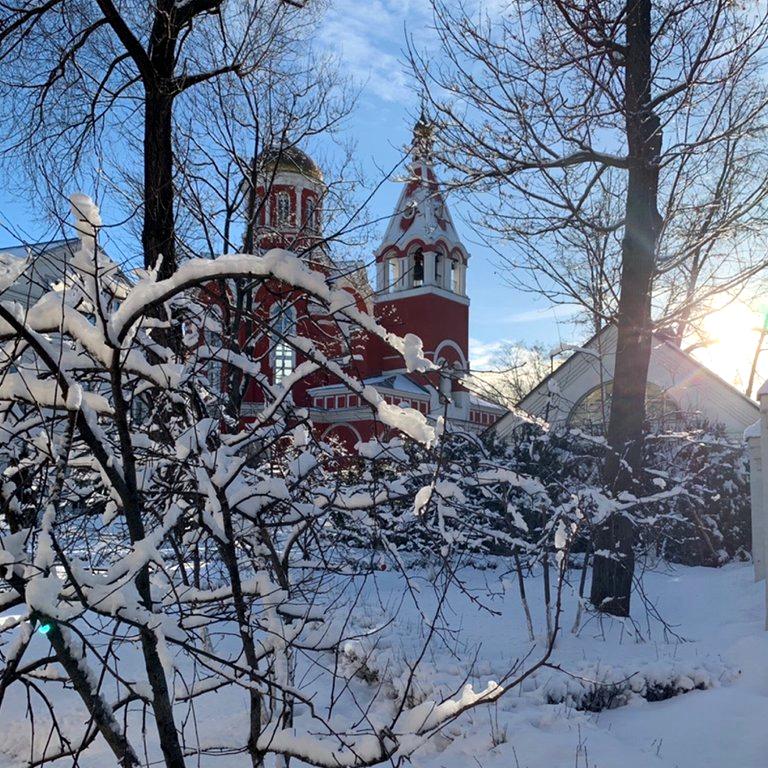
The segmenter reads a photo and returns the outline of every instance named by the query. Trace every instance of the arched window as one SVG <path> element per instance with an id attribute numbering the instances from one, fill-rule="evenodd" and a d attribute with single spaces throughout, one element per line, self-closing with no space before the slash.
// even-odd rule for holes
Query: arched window
<path id="1" fill-rule="evenodd" d="M 605 435 L 609 421 L 613 382 L 608 382 L 602 386 L 597 386 L 579 399 L 569 414 L 568 425 L 594 435 Z M 646 416 L 653 429 L 673 428 L 679 425 L 683 416 L 677 403 L 656 384 L 649 382 L 646 387 Z"/>
<path id="2" fill-rule="evenodd" d="M 386 262 L 386 291 L 391 292 L 397 289 L 400 276 L 400 266 L 398 258 L 389 258 Z"/>
<path id="3" fill-rule="evenodd" d="M 289 304 L 279 303 L 272 306 L 270 320 L 271 334 L 273 346 L 272 355 L 273 383 L 278 383 L 293 372 L 296 366 L 296 357 L 295 350 L 285 339 L 295 334 L 296 326 L 296 315 L 295 308 Z"/>
<path id="4" fill-rule="evenodd" d="M 320 210 L 319 201 L 314 197 L 308 197 L 305 204 L 304 217 L 305 226 L 313 233 L 320 233 Z"/>
<path id="5" fill-rule="evenodd" d="M 279 192 L 276 197 L 277 221 L 277 225 L 286 225 L 290 224 L 291 216 L 291 206 L 290 197 L 287 192 Z"/>
<path id="6" fill-rule="evenodd" d="M 221 394 L 222 390 L 222 365 L 219 360 L 209 358 L 206 367 L 206 373 L 209 384 L 210 391 L 215 394 Z M 222 341 L 220 335 L 209 329 L 204 330 L 204 339 L 208 354 L 212 356 L 216 352 L 222 350 Z"/>
<path id="7" fill-rule="evenodd" d="M 422 249 L 418 248 L 413 254 L 413 265 L 412 269 L 413 281 L 413 287 L 419 287 L 424 285 L 424 255 Z"/>

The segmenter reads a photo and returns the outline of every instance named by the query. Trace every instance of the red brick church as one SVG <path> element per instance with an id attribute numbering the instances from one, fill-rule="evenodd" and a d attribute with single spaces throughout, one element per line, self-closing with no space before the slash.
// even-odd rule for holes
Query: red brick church
<path id="1" fill-rule="evenodd" d="M 375 257 L 375 290 L 370 283 L 365 262 L 335 261 L 323 239 L 323 202 L 326 190 L 320 168 L 306 154 L 295 148 L 262 154 L 256 183 L 255 244 L 260 251 L 276 247 L 294 251 L 350 294 L 350 300 L 374 316 L 384 328 L 401 336 L 411 332 L 422 339 L 425 356 L 443 367 L 443 373 L 407 374 L 403 359 L 375 337 L 358 333 L 345 341 L 335 320 L 308 306 L 306 298 L 278 283 L 262 286 L 254 297 L 254 309 L 272 329 L 271 337 L 257 338 L 251 349 L 267 379 L 276 384 L 283 382 L 307 359 L 289 339 L 308 338 L 329 357 L 339 356 L 349 372 L 376 390 L 390 404 L 414 407 L 430 419 L 445 414 L 458 426 L 478 432 L 488 427 L 505 413 L 505 408 L 472 395 L 461 383 L 462 374 L 469 370 L 468 347 L 469 299 L 465 292 L 469 255 L 458 234 L 438 184 L 431 156 L 431 127 L 422 117 L 415 125 L 406 180 Z M 348 446 L 386 432 L 366 404 L 328 373 L 315 373 L 300 378 L 290 389 L 295 405 L 308 408 L 322 439 L 335 438 Z M 242 414 L 254 416 L 262 409 L 264 388 L 254 379 L 245 391 Z"/>

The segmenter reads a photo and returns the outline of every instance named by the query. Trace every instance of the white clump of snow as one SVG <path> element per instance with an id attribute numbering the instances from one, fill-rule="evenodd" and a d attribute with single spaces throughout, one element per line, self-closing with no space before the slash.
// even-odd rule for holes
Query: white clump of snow
<path id="1" fill-rule="evenodd" d="M 67 409 L 71 411 L 76 411 L 80 409 L 83 399 L 83 391 L 81 385 L 75 382 L 69 385 L 65 404 Z"/>
<path id="2" fill-rule="evenodd" d="M 555 532 L 554 539 L 554 543 L 556 551 L 556 558 L 559 567 L 562 563 L 562 561 L 565 554 L 565 550 L 568 540 L 565 522 L 561 518 L 558 522 Z"/>
<path id="3" fill-rule="evenodd" d="M 83 193 L 75 193 L 70 196 L 71 209 L 75 220 L 75 229 L 84 241 L 84 246 L 86 242 L 86 238 L 92 238 L 96 235 L 98 228 L 102 226 L 102 222 L 99 209 L 90 197 Z"/>
<path id="4" fill-rule="evenodd" d="M 405 361 L 408 372 L 415 372 L 429 370 L 425 363 L 426 361 L 424 357 L 422 339 L 418 336 L 408 332 L 403 339 L 403 357 Z"/>
<path id="5" fill-rule="evenodd" d="M 307 447 L 309 444 L 309 432 L 306 426 L 302 424 L 295 427 L 292 433 L 294 447 L 299 448 Z"/>
<path id="6" fill-rule="evenodd" d="M 404 442 L 399 438 L 394 438 L 388 441 L 384 441 L 375 438 L 368 441 L 361 441 L 356 444 L 355 448 L 361 457 L 371 460 L 385 458 L 403 462 L 407 461 L 407 455 L 404 449 Z"/>
<path id="7" fill-rule="evenodd" d="M 426 486 L 419 489 L 414 498 L 414 513 L 417 517 L 421 516 L 424 509 L 431 499 L 434 489 L 432 485 Z"/>
<path id="8" fill-rule="evenodd" d="M 382 423 L 400 431 L 417 441 L 429 447 L 434 444 L 436 439 L 435 430 L 428 422 L 424 414 L 412 408 L 403 408 L 387 403 L 374 387 L 368 385 L 363 388 L 361 395 L 368 403 L 376 408 L 378 417 Z"/>

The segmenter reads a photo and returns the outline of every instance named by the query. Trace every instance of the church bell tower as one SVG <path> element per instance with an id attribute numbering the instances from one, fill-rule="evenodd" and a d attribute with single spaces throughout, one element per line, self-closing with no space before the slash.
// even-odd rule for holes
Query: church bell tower
<path id="1" fill-rule="evenodd" d="M 432 126 L 423 112 L 414 127 L 407 176 L 395 210 L 389 222 L 383 241 L 375 253 L 377 276 L 375 310 L 380 323 L 389 330 L 400 335 L 413 333 L 421 337 L 426 356 L 435 362 L 462 371 L 468 370 L 468 336 L 469 300 L 466 294 L 466 274 L 469 255 L 460 240 L 439 186 L 433 165 Z M 394 370 L 402 367 L 402 359 L 396 355 L 382 361 L 384 370 Z"/>

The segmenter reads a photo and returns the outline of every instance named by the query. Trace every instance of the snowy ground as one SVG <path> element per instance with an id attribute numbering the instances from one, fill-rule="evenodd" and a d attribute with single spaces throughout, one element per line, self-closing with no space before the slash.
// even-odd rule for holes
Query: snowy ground
<path id="1" fill-rule="evenodd" d="M 646 573 L 644 581 L 647 592 L 666 619 L 677 625 L 674 630 L 688 642 L 663 637 L 662 625 L 650 619 L 650 630 L 639 604 L 635 609 L 645 641 L 634 642 L 618 624 L 603 625 L 605 636 L 595 621 L 585 625 L 578 637 L 570 633 L 573 604 L 567 601 L 564 629 L 554 660 L 566 669 L 582 676 L 598 664 L 604 674 L 611 667 L 617 679 L 636 672 L 709 670 L 723 679 L 713 689 L 698 690 L 664 701 L 649 703 L 638 697 L 623 707 L 595 714 L 576 711 L 569 706 L 529 703 L 525 695 L 503 699 L 496 710 L 474 711 L 460 736 L 438 754 L 432 747 L 414 762 L 428 768 L 474 765 L 490 768 L 539 768 L 559 766 L 575 768 L 710 768 L 754 768 L 765 766 L 768 753 L 768 664 L 768 635 L 763 632 L 764 587 L 753 583 L 751 566 L 738 565 L 721 569 L 677 568 L 668 573 Z M 470 616 L 465 611 L 464 634 L 482 644 L 481 659 L 489 665 L 510 654 L 511 648 L 525 645 L 524 623 L 517 600 L 506 598 L 501 618 Z M 554 690 L 563 683 L 562 676 L 550 671 L 538 675 Z M 507 741 L 493 747 L 493 735 L 506 734 Z"/>
<path id="2" fill-rule="evenodd" d="M 721 569 L 677 568 L 645 573 L 643 583 L 649 597 L 680 639 L 673 636 L 635 600 L 636 627 L 587 617 L 578 636 L 571 633 L 576 601 L 566 593 L 562 633 L 552 660 L 577 678 L 555 670 L 542 670 L 522 689 L 508 693 L 497 705 L 475 709 L 414 755 L 416 768 L 615 768 L 724 768 L 764 767 L 768 753 L 768 634 L 763 632 L 763 586 L 753 584 L 751 565 L 734 565 Z M 499 570 L 467 570 L 462 574 L 471 593 L 491 610 L 482 609 L 456 590 L 450 594 L 444 633 L 432 646 L 419 675 L 419 695 L 428 699 L 460 687 L 466 673 L 479 689 L 531 648 L 514 579 L 502 578 Z M 414 602 L 400 603 L 401 593 L 396 575 L 383 572 L 369 588 L 367 602 L 358 619 L 359 628 L 376 625 L 388 614 L 396 617 L 368 660 L 370 668 L 396 689 L 404 670 L 400 662 L 418 647 L 420 627 Z M 572 705 L 546 703 L 547 699 L 583 689 L 579 678 L 621 680 L 635 675 L 634 680 L 676 677 L 685 685 L 705 684 L 713 686 L 652 704 L 635 695 L 625 706 L 595 714 L 576 710 Z M 244 731 L 245 710 L 238 701 L 223 697 L 194 713 L 195 738 L 212 745 Z M 24 766 L 27 752 L 24 703 L 20 701 L 0 712 L 0 768 Z M 537 632 L 545 631 L 540 579 L 527 581 Z M 111 757 L 96 744 L 79 763 L 88 768 L 113 765 Z M 229 767 L 245 765 L 243 756 L 205 757 L 199 765 Z M 415 576 L 424 586 L 418 607 L 428 614 L 433 600 L 427 571 Z M 359 678 L 352 683 L 362 697 L 370 684 Z M 82 720 L 74 707 L 69 717 Z"/>

